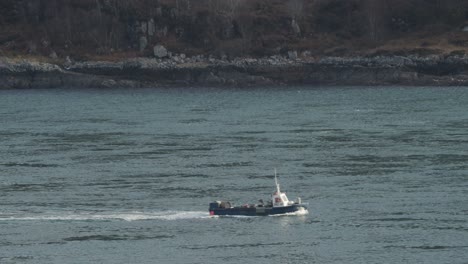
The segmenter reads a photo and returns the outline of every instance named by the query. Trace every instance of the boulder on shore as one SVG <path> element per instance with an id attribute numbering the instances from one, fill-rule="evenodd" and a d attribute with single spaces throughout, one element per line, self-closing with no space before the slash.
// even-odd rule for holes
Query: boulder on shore
<path id="1" fill-rule="evenodd" d="M 153 49 L 154 55 L 155 57 L 159 58 L 163 58 L 168 56 L 168 52 L 166 48 L 164 46 L 160 45 L 156 45 L 156 47 L 155 45 Z"/>

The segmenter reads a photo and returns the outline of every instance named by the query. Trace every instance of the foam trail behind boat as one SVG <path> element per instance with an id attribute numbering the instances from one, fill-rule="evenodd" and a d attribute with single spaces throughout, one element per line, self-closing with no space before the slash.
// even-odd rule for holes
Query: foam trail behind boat
<path id="1" fill-rule="evenodd" d="M 170 211 L 148 212 L 133 211 L 131 212 L 101 212 L 97 213 L 91 212 L 82 212 L 78 213 L 70 212 L 52 212 L 36 214 L 0 214 L 0 221 L 30 221 L 34 220 L 53 221 L 98 221 L 121 220 L 129 221 L 148 220 L 163 220 L 168 221 L 172 220 L 199 219 L 210 218 L 209 213 L 202 211 Z"/>

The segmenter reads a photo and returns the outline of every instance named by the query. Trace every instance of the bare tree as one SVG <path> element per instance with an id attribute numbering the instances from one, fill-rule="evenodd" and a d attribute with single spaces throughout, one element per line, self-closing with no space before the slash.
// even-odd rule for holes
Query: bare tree
<path id="1" fill-rule="evenodd" d="M 292 18 L 297 20 L 302 18 L 304 9 L 304 0 L 289 0 L 287 4 L 288 10 Z"/>
<path id="2" fill-rule="evenodd" d="M 291 17 L 291 27 L 296 36 L 300 36 L 301 34 L 301 29 L 299 25 L 301 19 L 302 19 L 304 12 L 304 0 L 288 0 L 287 5 L 288 11 Z"/>
<path id="3" fill-rule="evenodd" d="M 211 11 L 216 13 L 220 15 L 226 16 L 232 20 L 238 15 L 238 12 L 240 8 L 244 4 L 245 0 L 209 0 L 208 2 L 208 6 Z"/>
<path id="4" fill-rule="evenodd" d="M 229 39 L 233 37 L 236 32 L 236 28 L 239 29 L 240 25 L 239 16 L 242 14 L 241 9 L 246 8 L 247 0 L 209 0 L 208 5 L 209 9 L 222 20 L 221 25 L 217 25 L 222 27 L 222 35 L 224 39 Z"/>
<path id="5" fill-rule="evenodd" d="M 219 0 L 208 0 L 208 4 L 207 2 L 208 8 L 209 10 L 215 13 L 218 13 L 220 9 L 220 5 L 221 5 Z"/>
<path id="6" fill-rule="evenodd" d="M 186 11 L 190 12 L 190 11 L 192 8 L 192 4 L 190 0 L 176 0 L 176 9 L 180 11 Z"/>
<path id="7" fill-rule="evenodd" d="M 380 40 L 383 36 L 384 28 L 383 24 L 384 20 L 386 0 L 364 0 L 364 8 L 368 23 L 369 29 L 369 35 L 372 41 L 376 41 Z"/>

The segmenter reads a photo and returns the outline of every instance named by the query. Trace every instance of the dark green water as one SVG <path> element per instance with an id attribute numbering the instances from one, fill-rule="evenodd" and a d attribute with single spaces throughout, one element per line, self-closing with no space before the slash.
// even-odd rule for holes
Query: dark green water
<path id="1" fill-rule="evenodd" d="M 133 90 L 0 90 L 0 263 L 385 263 L 468 263 L 468 88 L 337 88 L 291 87 L 287 89 L 155 89 Z M 282 186 L 291 199 L 299 196 L 309 204 L 309 215 L 302 216 L 209 218 L 207 208 L 210 201 L 222 199 L 244 204 L 268 197 L 274 189 L 273 170 L 276 166 Z"/>

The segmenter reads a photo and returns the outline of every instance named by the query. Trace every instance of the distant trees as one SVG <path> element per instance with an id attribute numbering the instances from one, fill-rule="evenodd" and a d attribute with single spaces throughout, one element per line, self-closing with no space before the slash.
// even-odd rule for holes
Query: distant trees
<path id="1" fill-rule="evenodd" d="M 20 14 L 22 6 L 21 5 L 21 1 L 17 0 L 1 0 L 0 3 L 0 8 L 1 12 L 0 19 L 0 25 L 18 23 L 20 19 Z"/>
<path id="2" fill-rule="evenodd" d="M 234 51 L 246 53 L 271 49 L 276 51 L 290 45 L 304 46 L 317 36 L 329 36 L 339 41 L 350 39 L 364 39 L 373 42 L 378 42 L 417 31 L 444 32 L 456 29 L 468 21 L 468 0 L 462 0 L 131 0 L 0 0 L 0 49 L 5 41 L 9 46 L 24 50 L 27 42 L 34 43 L 38 46 L 38 53 L 48 53 L 51 47 L 59 53 L 67 53 L 71 50 L 82 50 L 88 53 L 107 53 L 112 50 L 137 51 L 139 39 L 150 32 L 152 37 L 148 36 L 148 46 L 157 42 L 179 50 L 192 48 L 196 50 L 229 52 Z M 291 38 L 292 33 L 301 38 Z M 142 32 L 142 27 L 146 27 L 146 33 Z"/>

